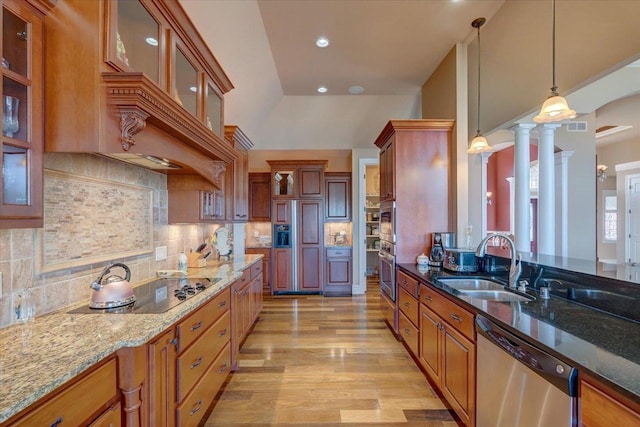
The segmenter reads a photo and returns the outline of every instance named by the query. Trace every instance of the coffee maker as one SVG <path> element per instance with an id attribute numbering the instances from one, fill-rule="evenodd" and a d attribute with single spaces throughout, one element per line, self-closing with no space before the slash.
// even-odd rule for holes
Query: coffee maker
<path id="1" fill-rule="evenodd" d="M 431 248 L 429 265 L 435 267 L 442 267 L 444 258 L 444 249 L 451 248 L 455 246 L 455 232 L 433 232 L 432 237 Z"/>

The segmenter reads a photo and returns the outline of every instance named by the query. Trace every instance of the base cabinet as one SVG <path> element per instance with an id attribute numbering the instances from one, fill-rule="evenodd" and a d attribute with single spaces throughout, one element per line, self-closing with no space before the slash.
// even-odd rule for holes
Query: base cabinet
<path id="1" fill-rule="evenodd" d="M 262 263 L 255 263 L 243 272 L 243 276 L 234 283 L 231 287 L 231 299 L 232 321 L 231 328 L 232 332 L 231 353 L 231 362 L 233 371 L 237 369 L 240 349 L 244 341 L 249 334 L 253 325 L 257 319 L 262 308 L 263 295 L 262 276 Z"/>
<path id="2" fill-rule="evenodd" d="M 427 374 L 438 387 L 451 406 L 466 426 L 475 426 L 475 365 L 476 357 L 474 321 L 474 315 L 463 309 L 428 285 L 421 283 L 419 287 L 420 304 L 419 311 L 419 319 L 418 360 Z"/>
<path id="3" fill-rule="evenodd" d="M 269 292 L 271 283 L 271 273 L 272 269 L 271 264 L 271 248 L 248 248 L 244 250 L 246 254 L 259 254 L 263 255 L 262 262 L 262 283 L 264 292 Z"/>
<path id="4" fill-rule="evenodd" d="M 175 426 L 176 390 L 176 345 L 177 343 L 175 329 L 170 328 L 148 344 L 148 386 L 149 394 L 148 401 L 150 402 L 149 421 L 150 425 Z"/>
<path id="5" fill-rule="evenodd" d="M 579 425 L 586 427 L 634 426 L 640 425 L 640 403 L 620 395 L 592 378 L 588 377 L 581 377 L 579 384 Z"/>
<path id="6" fill-rule="evenodd" d="M 329 296 L 337 295 L 342 296 L 351 295 L 352 291 L 352 277 L 353 273 L 352 260 L 352 253 L 351 249 L 342 249 L 330 248 L 326 250 L 325 273 L 324 295 Z"/>

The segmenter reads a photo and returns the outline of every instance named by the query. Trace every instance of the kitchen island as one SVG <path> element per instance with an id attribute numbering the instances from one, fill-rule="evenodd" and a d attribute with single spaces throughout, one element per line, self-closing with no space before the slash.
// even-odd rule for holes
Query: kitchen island
<path id="1" fill-rule="evenodd" d="M 485 273 L 454 273 L 432 268 L 418 266 L 414 264 L 398 264 L 398 271 L 434 288 L 466 311 L 484 316 L 525 341 L 577 368 L 581 391 L 589 381 L 594 381 L 612 392 L 624 404 L 637 411 L 640 406 L 640 323 L 620 317 L 557 297 L 542 299 L 537 288 L 529 288 L 526 293 L 536 299 L 529 301 L 511 301 L 507 302 L 491 301 L 470 297 L 450 287 L 437 279 L 456 277 L 491 277 Z M 624 286 L 632 297 L 639 297 L 640 293 L 633 283 L 612 282 L 602 285 L 613 291 L 616 286 Z M 593 278 L 571 274 L 576 282 L 585 283 Z M 578 400 L 583 410 L 595 410 L 584 405 L 584 397 L 581 393 Z M 497 277 L 498 280 L 506 281 L 506 277 Z M 423 295 L 419 294 L 419 300 L 423 303 Z M 478 361 L 477 370 L 483 369 Z M 415 354 L 419 360 L 423 355 Z M 427 294 L 426 300 L 432 301 Z"/>
<path id="2" fill-rule="evenodd" d="M 132 348 L 142 346 L 228 289 L 254 264 L 261 263 L 262 255 L 243 255 L 228 261 L 209 261 L 205 268 L 189 269 L 187 278 L 216 278 L 221 279 L 205 290 L 187 299 L 182 303 L 166 312 L 159 314 L 69 314 L 68 311 L 86 303 L 70 306 L 56 312 L 37 317 L 32 321 L 0 329 L 0 424 L 121 349 Z"/>

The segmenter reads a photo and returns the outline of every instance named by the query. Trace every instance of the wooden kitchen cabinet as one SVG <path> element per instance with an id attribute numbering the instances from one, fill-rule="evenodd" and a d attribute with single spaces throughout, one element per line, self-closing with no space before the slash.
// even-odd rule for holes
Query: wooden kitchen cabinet
<path id="1" fill-rule="evenodd" d="M 426 284 L 420 283 L 419 288 L 420 303 L 419 340 L 419 359 L 420 363 L 430 378 L 440 389 L 445 398 L 467 427 L 475 425 L 475 346 L 474 315 L 460 307 L 455 303 L 442 295 Z"/>
<path id="2" fill-rule="evenodd" d="M 45 152 L 96 153 L 171 175 L 199 175 L 223 191 L 225 165 L 233 163 L 237 156 L 235 149 L 223 136 L 223 95 L 232 89 L 233 85 L 178 2 L 157 0 L 64 0 L 50 12 L 46 23 L 45 82 L 45 105 L 47 113 Z"/>
<path id="3" fill-rule="evenodd" d="M 455 223 L 453 204 L 455 200 L 455 187 L 451 183 L 451 134 L 454 122 L 450 120 L 421 119 L 423 120 L 392 120 L 388 122 L 374 143 L 380 150 L 380 202 L 395 201 L 395 228 L 396 242 L 395 249 L 396 263 L 414 263 L 417 255 L 426 251 L 430 234 L 439 231 L 452 229 Z"/>
<path id="4" fill-rule="evenodd" d="M 274 200 L 283 198 L 292 199 L 317 198 L 322 198 L 324 194 L 324 171 L 329 163 L 325 160 L 268 160 L 271 170 L 272 187 L 271 196 Z"/>
<path id="5" fill-rule="evenodd" d="M 148 343 L 148 383 L 149 421 L 150 425 L 158 425 L 170 427 L 175 425 L 176 395 L 176 352 L 177 341 L 175 328 L 170 328 Z"/>
<path id="6" fill-rule="evenodd" d="M 110 357 L 105 360 L 62 387 L 57 391 L 51 393 L 2 425 L 3 426 L 47 426 L 56 425 L 63 422 L 72 426 L 88 425 L 95 420 L 99 419 L 102 415 L 113 411 L 112 405 L 116 405 L 119 394 L 117 386 L 117 363 L 115 357 Z M 118 415 L 108 415 L 116 419 Z"/>
<path id="7" fill-rule="evenodd" d="M 261 266 L 262 266 L 262 283 L 264 292 L 270 292 L 271 276 L 271 254 L 272 248 L 246 248 L 245 251 L 246 254 L 259 254 L 263 255 Z"/>
<path id="8" fill-rule="evenodd" d="M 640 403 L 636 400 L 631 399 L 615 391 L 588 375 L 580 373 L 578 406 L 579 410 L 579 425 L 586 427 L 634 426 L 640 425 Z"/>
<path id="9" fill-rule="evenodd" d="M 240 349 L 244 341 L 249 334 L 252 327 L 257 319 L 262 308 L 263 293 L 262 288 L 262 263 L 255 263 L 243 271 L 242 277 L 235 282 L 231 287 L 232 305 L 232 345 L 231 349 L 232 365 L 233 370 L 238 369 L 238 359 Z"/>
<path id="10" fill-rule="evenodd" d="M 264 222 L 271 222 L 271 173 L 249 173 L 249 221 Z"/>
<path id="11" fill-rule="evenodd" d="M 418 290 L 418 284 L 416 280 L 398 270 L 397 269 L 396 275 L 398 286 L 398 296 L 397 294 L 399 312 L 398 329 L 400 335 L 414 357 L 419 358 L 419 313 Z"/>
<path id="12" fill-rule="evenodd" d="M 214 186 L 199 175 L 169 175 L 167 179 L 168 201 L 168 223 L 218 223 L 226 219 L 225 198 L 224 191 Z"/>
<path id="13" fill-rule="evenodd" d="M 231 211 L 228 217 L 235 222 L 245 222 L 249 220 L 249 184 L 248 161 L 248 151 L 254 146 L 251 142 L 238 126 L 233 125 L 225 125 L 225 136 L 233 145 L 237 155 L 236 159 L 227 168 L 227 188 L 229 188 L 228 197 Z"/>
<path id="14" fill-rule="evenodd" d="M 114 405 L 97 419 L 90 424 L 89 427 L 118 427 L 122 426 L 121 406 L 119 403 Z"/>
<path id="15" fill-rule="evenodd" d="M 325 272 L 324 295 L 329 296 L 343 296 L 352 294 L 352 277 L 353 273 L 352 258 L 352 252 L 351 248 L 326 248 Z"/>
<path id="16" fill-rule="evenodd" d="M 44 26 L 45 16 L 55 4 L 55 1 L 43 0 L 2 0 L 2 41 L 1 45 L 3 62 L 1 69 L 2 75 L 2 96 L 3 126 L 1 139 L 2 153 L 0 161 L 0 228 L 38 228 L 43 226 L 43 157 L 44 135 Z"/>
<path id="17" fill-rule="evenodd" d="M 297 246 L 298 256 L 298 271 L 296 272 L 298 276 L 298 290 L 302 291 L 323 292 L 324 266 L 324 224 L 322 219 L 323 213 L 323 200 L 303 199 L 298 202 L 297 207 L 298 228 L 297 232 L 298 236 Z M 294 245 L 293 250 L 297 250 Z"/>
<path id="18" fill-rule="evenodd" d="M 274 271 L 271 288 L 271 293 L 286 291 L 290 291 L 293 289 L 292 276 L 292 248 L 273 248 L 273 263 Z"/>
<path id="19" fill-rule="evenodd" d="M 273 224 L 277 224 L 284 225 L 291 224 L 291 202 L 288 200 L 273 200 Z"/>
<path id="20" fill-rule="evenodd" d="M 324 218 L 325 222 L 347 222 L 351 221 L 351 173 L 340 173 L 326 172 L 324 185 L 325 207 L 325 213 Z"/>

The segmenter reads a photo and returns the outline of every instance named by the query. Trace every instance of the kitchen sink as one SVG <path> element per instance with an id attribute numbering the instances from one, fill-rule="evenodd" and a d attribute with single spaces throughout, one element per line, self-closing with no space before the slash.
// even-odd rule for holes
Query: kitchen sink
<path id="1" fill-rule="evenodd" d="M 491 280 L 480 278 L 439 278 L 438 281 L 443 284 L 453 289 L 461 291 L 480 291 L 495 290 L 497 291 L 504 290 L 504 285 L 498 282 Z"/>
<path id="2" fill-rule="evenodd" d="M 550 294 L 571 300 L 624 300 L 633 300 L 636 298 L 604 290 L 592 289 L 586 289 L 571 288 L 567 289 L 551 289 Z"/>
<path id="3" fill-rule="evenodd" d="M 492 301 L 512 302 L 517 301 L 532 301 L 535 299 L 533 297 L 521 295 L 504 289 L 500 290 L 471 290 L 457 289 L 463 296 L 467 296 L 478 299 Z"/>

